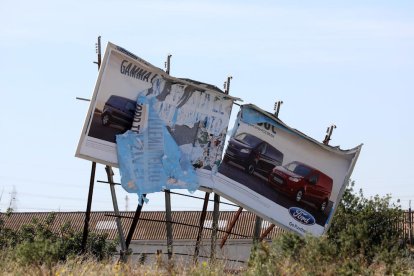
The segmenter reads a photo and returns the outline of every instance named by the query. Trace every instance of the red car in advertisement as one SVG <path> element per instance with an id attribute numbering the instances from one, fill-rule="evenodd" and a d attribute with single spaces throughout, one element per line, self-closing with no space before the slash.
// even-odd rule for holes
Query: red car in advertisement
<path id="1" fill-rule="evenodd" d="M 332 191 L 333 179 L 322 172 L 303 163 L 295 161 L 283 166 L 276 166 L 269 175 L 268 181 L 276 190 L 294 198 L 298 202 L 303 200 L 312 203 L 317 206 L 318 209 L 323 212 L 328 205 Z"/>

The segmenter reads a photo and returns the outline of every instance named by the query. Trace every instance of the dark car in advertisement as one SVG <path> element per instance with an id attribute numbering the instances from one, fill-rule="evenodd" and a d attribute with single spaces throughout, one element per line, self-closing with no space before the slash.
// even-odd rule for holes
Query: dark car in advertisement
<path id="1" fill-rule="evenodd" d="M 278 150 L 268 143 L 253 135 L 246 133 L 241 133 L 230 139 L 230 140 L 222 162 L 228 163 L 231 161 L 244 167 L 245 171 L 250 174 L 259 173 L 267 177 L 274 167 L 282 164 L 283 160 L 283 153 Z"/>
<path id="2" fill-rule="evenodd" d="M 101 116 L 102 124 L 106 126 L 113 125 L 117 126 L 121 128 L 125 131 L 131 128 L 136 107 L 136 102 L 127 98 L 122 97 L 113 95 L 112 94 L 105 104 Z"/>
<path id="3" fill-rule="evenodd" d="M 268 179 L 269 184 L 277 190 L 294 198 L 298 202 L 303 200 L 314 204 L 320 211 L 324 212 L 329 202 L 332 191 L 333 182 L 332 178 L 318 170 L 300 162 L 295 161 L 285 165 L 286 166 L 278 166 L 273 169 Z"/>

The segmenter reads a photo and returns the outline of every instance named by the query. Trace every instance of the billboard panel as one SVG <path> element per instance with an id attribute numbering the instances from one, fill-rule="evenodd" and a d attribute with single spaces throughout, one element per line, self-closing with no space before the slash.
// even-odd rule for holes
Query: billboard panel
<path id="1" fill-rule="evenodd" d="M 111 43 L 108 43 L 80 140 L 77 149 L 76 156 L 112 166 L 118 167 L 116 137 L 126 132 L 133 125 L 138 125 L 141 130 L 148 129 L 147 135 L 154 135 L 145 139 L 146 146 L 145 153 L 154 152 L 156 147 L 165 147 L 169 150 L 176 149 L 176 151 L 169 151 L 175 158 L 173 163 L 164 160 L 164 167 L 170 166 L 170 172 L 176 168 L 174 163 L 178 159 L 182 165 L 189 165 L 207 175 L 216 168 L 220 162 L 232 106 L 234 98 L 225 94 L 217 87 L 188 79 L 181 79 L 170 76 L 163 71 L 124 49 Z M 163 156 L 157 156 L 160 163 Z M 166 134 L 160 139 L 160 133 Z"/>
<path id="2" fill-rule="evenodd" d="M 243 105 L 240 111 L 222 162 L 217 173 L 214 177 L 214 190 L 245 208 L 274 223 L 303 235 L 307 234 L 320 235 L 325 232 L 354 166 L 362 145 L 350 150 L 343 150 L 323 144 L 286 125 L 270 113 L 264 111 L 253 105 Z"/>

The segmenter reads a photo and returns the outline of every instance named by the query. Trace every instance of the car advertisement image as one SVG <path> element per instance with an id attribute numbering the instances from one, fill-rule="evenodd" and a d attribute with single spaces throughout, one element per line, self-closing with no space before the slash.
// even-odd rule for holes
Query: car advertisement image
<path id="1" fill-rule="evenodd" d="M 274 167 L 282 164 L 283 158 L 283 154 L 271 145 L 248 133 L 242 133 L 230 139 L 223 161 L 224 163 L 228 163 L 231 161 L 244 167 L 245 171 L 252 175 L 256 172 L 266 176 L 271 172 Z"/>
<path id="2" fill-rule="evenodd" d="M 115 44 L 108 43 L 104 57 L 76 153 L 77 157 L 120 168 L 122 185 L 129 192 L 135 192 L 140 195 L 150 192 L 159 191 L 163 188 L 190 188 L 194 190 L 200 185 L 198 179 L 204 176 L 206 184 L 211 182 L 210 174 L 217 169 L 220 164 L 233 103 L 237 98 L 231 97 L 215 86 L 190 79 L 176 78 Z M 134 134 L 129 130 L 135 125 Z"/>
<path id="3" fill-rule="evenodd" d="M 303 235 L 307 234 L 322 235 L 329 226 L 330 220 L 341 197 L 359 154 L 362 145 L 349 150 L 343 150 L 323 144 L 286 125 L 272 114 L 262 110 L 254 105 L 249 104 L 241 107 L 236 123 L 224 154 L 222 162 L 214 179 L 214 190 L 222 195 L 274 223 Z"/>
<path id="4" fill-rule="evenodd" d="M 93 120 L 89 132 L 89 136 L 94 138 L 101 139 L 108 142 L 115 143 L 115 139 L 116 135 L 124 133 L 127 130 L 131 129 L 136 107 L 136 101 L 121 96 L 111 95 L 107 101 L 106 101 L 102 110 L 96 108 L 93 115 Z"/>

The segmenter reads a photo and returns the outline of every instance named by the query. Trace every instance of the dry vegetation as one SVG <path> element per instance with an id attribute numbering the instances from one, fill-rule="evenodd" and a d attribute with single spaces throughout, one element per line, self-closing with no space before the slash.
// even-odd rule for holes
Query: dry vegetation
<path id="1" fill-rule="evenodd" d="M 71 230 L 70 225 L 63 227 L 59 233 L 53 233 L 49 227 L 53 221 L 53 215 L 45 222 L 34 221 L 16 232 L 4 227 L 0 218 L 0 275 L 221 275 L 388 275 L 414 275 L 414 252 L 401 237 L 401 232 L 395 225 L 401 217 L 401 211 L 398 206 L 391 205 L 389 197 L 377 197 L 366 199 L 362 193 L 354 194 L 351 185 L 344 196 L 336 214 L 331 228 L 325 236 L 320 238 L 310 237 L 300 237 L 294 234 L 285 234 L 277 238 L 270 244 L 262 243 L 256 245 L 245 267 L 237 271 L 227 271 L 225 263 L 217 262 L 213 264 L 202 262 L 196 265 L 186 265 L 178 263 L 171 266 L 159 259 L 150 265 L 128 262 L 124 264 L 114 261 L 115 244 L 107 241 L 106 237 L 94 234 L 90 235 L 87 245 L 88 257 L 79 254 L 82 234 Z"/>

